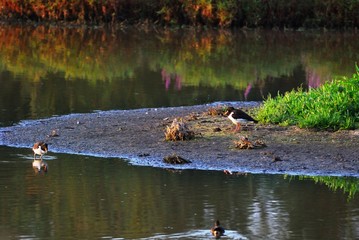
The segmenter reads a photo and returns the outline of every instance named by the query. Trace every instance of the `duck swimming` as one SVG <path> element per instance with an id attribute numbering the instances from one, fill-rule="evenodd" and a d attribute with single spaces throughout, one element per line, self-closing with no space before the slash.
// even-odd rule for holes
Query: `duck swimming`
<path id="1" fill-rule="evenodd" d="M 216 219 L 215 224 L 211 229 L 211 231 L 212 235 L 216 238 L 219 238 L 224 235 L 225 231 L 223 227 L 220 226 L 220 223 L 218 219 L 217 221 Z"/>

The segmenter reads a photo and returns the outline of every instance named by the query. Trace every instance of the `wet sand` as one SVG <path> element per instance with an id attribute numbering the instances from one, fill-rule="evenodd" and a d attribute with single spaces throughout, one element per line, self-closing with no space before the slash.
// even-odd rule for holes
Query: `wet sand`
<path id="1" fill-rule="evenodd" d="M 270 173 L 314 175 L 353 176 L 359 177 L 359 130 L 330 132 L 301 129 L 294 127 L 282 127 L 275 125 L 251 124 L 244 126 L 241 132 L 233 132 L 234 126 L 225 116 L 213 116 L 208 114 L 208 109 L 219 104 L 169 108 L 160 108 L 96 112 L 85 114 L 74 114 L 33 121 L 24 121 L 17 125 L 0 129 L 0 145 L 28 148 L 31 155 L 31 148 L 35 141 L 43 140 L 49 144 L 49 155 L 54 152 L 88 155 L 106 157 L 124 158 L 132 164 L 139 165 L 178 169 L 221 170 L 230 173 Z M 190 129 L 195 132 L 195 139 L 187 141 L 165 141 L 164 129 L 172 123 L 173 119 L 182 117 Z M 233 142 L 239 140 L 244 135 L 251 141 L 259 140 L 265 143 L 266 147 L 251 149 L 238 149 Z M 168 164 L 163 162 L 163 157 L 175 154 L 192 162 L 188 164 Z M 246 110 L 257 106 L 248 106 L 243 103 L 237 103 Z"/>

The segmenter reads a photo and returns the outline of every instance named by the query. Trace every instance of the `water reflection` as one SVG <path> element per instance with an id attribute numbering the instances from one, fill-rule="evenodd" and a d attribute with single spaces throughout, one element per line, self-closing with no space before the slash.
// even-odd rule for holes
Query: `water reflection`
<path id="1" fill-rule="evenodd" d="M 40 159 L 34 159 L 32 163 L 32 168 L 34 169 L 35 173 L 47 173 L 48 169 L 48 165 L 44 160 Z"/>
<path id="2" fill-rule="evenodd" d="M 173 172 L 155 168 L 130 166 L 121 159 L 106 159 L 60 154 L 50 154 L 54 161 L 48 161 L 51 171 L 46 174 L 35 175 L 29 167 L 32 157 L 30 149 L 17 149 L 0 147 L 0 187 L 2 194 L 0 201 L 0 236 L 4 234 L 11 238 L 26 236 L 31 239 L 60 238 L 58 239 L 131 238 L 174 238 L 204 239 L 210 236 L 210 230 L 215 219 L 220 219 L 222 224 L 226 229 L 226 239 L 272 239 L 358 239 L 359 223 L 358 215 L 359 197 L 353 196 L 350 200 L 341 190 L 333 191 L 324 185 L 315 183 L 310 179 L 286 178 L 279 175 L 227 175 L 221 172 L 188 170 Z"/>
<path id="3" fill-rule="evenodd" d="M 73 112 L 87 112 L 99 109 L 128 109 L 148 107 L 190 105 L 221 100 L 261 100 L 269 94 L 274 95 L 300 86 L 307 87 L 315 87 L 337 75 L 351 75 L 356 61 L 358 61 L 359 43 L 355 34 L 343 33 L 312 33 L 251 31 L 245 32 L 183 30 L 179 31 L 161 30 L 148 32 L 131 29 L 124 31 L 111 31 L 102 29 L 44 27 L 0 26 L 0 76 L 2 87 L 0 91 L 0 121 L 2 125 L 9 125 L 22 119 L 46 117 L 56 114 L 65 114 Z"/>

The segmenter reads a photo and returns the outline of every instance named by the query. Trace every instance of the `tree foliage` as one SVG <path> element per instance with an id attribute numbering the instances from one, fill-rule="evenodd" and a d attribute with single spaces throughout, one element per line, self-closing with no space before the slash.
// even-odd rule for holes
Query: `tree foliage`
<path id="1" fill-rule="evenodd" d="M 269 0 L 223 0 L 107 0 L 85 0 L 81 1 L 75 0 L 57 0 L 53 1 L 39 0 L 0 0 L 0 14 L 2 19 L 21 19 L 41 22 L 46 21 L 56 22 L 61 21 L 85 24 L 120 23 L 124 22 L 133 23 L 148 21 L 165 25 L 200 25 L 224 27 L 278 27 L 282 28 L 317 27 L 338 28 L 359 27 L 359 2 L 355 0 L 325 0 L 303 1 Z"/>

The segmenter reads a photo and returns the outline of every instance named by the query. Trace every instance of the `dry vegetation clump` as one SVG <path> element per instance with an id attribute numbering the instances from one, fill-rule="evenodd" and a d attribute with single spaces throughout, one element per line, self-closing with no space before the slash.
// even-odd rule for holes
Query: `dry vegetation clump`
<path id="1" fill-rule="evenodd" d="M 199 114 L 197 113 L 190 113 L 187 117 L 186 115 L 186 120 L 191 121 L 193 121 L 198 120 Z"/>
<path id="2" fill-rule="evenodd" d="M 216 107 L 210 107 L 207 111 L 208 115 L 213 116 L 224 116 L 227 111 L 228 107 L 229 106 L 218 106 Z"/>
<path id="3" fill-rule="evenodd" d="M 234 141 L 235 145 L 236 148 L 243 149 L 248 149 L 261 148 L 266 147 L 266 144 L 261 140 L 250 141 L 247 137 L 242 136 L 238 141 Z"/>
<path id="4" fill-rule="evenodd" d="M 163 160 L 165 163 L 174 164 L 187 164 L 192 162 L 188 160 L 187 160 L 182 157 L 175 154 L 169 156 L 167 156 L 163 158 Z"/>
<path id="5" fill-rule="evenodd" d="M 166 128 L 165 135 L 165 139 L 168 141 L 175 141 L 182 140 L 180 141 L 189 140 L 194 139 L 195 135 L 194 131 L 189 130 L 189 129 L 186 123 L 181 119 L 177 120 L 179 119 L 175 118 L 172 123 L 171 126 L 167 126 Z"/>

